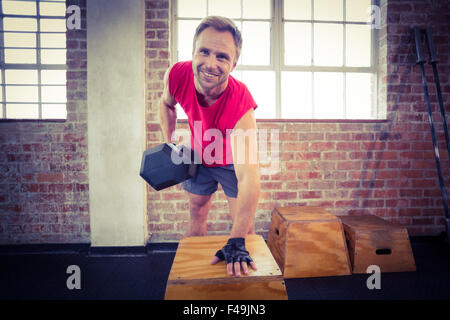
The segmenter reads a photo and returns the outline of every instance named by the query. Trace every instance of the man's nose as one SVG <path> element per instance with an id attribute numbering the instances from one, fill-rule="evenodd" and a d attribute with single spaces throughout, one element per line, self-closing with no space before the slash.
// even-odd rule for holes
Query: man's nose
<path id="1" fill-rule="evenodd" d="M 216 63 L 217 61 L 215 55 L 211 54 L 206 58 L 205 66 L 210 70 L 215 70 L 217 65 Z"/>

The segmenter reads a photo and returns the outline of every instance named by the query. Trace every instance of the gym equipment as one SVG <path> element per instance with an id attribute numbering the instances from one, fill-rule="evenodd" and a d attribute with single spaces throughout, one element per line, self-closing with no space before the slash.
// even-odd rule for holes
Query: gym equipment
<path id="1" fill-rule="evenodd" d="M 167 283 L 165 295 L 165 300 L 287 300 L 287 294 L 282 275 L 262 236 L 258 235 L 249 235 L 245 238 L 246 246 L 257 266 L 256 271 L 249 267 L 249 274 L 239 277 L 227 275 L 225 260 L 212 266 L 210 263 L 217 249 L 227 244 L 228 236 L 187 237 L 182 239 L 179 243 Z"/>
<path id="2" fill-rule="evenodd" d="M 165 143 L 149 149 L 144 152 L 142 158 L 140 172 L 140 176 L 156 190 L 158 191 L 180 183 L 190 178 L 195 177 L 197 173 L 198 165 L 194 160 L 194 154 L 189 147 L 185 146 L 178 147 L 171 143 Z"/>
<path id="3" fill-rule="evenodd" d="M 352 273 L 342 225 L 339 219 L 325 210 L 319 207 L 307 206 L 294 206 L 292 207 L 278 207 L 273 210 L 267 243 L 275 259 L 280 267 L 283 271 L 284 278 L 297 278 L 348 275 Z"/>
<path id="4" fill-rule="evenodd" d="M 388 222 L 374 215 L 364 215 L 362 216 L 340 216 L 339 218 L 343 225 L 351 262 L 352 266 L 352 273 L 367 273 L 367 268 L 371 265 L 376 265 L 380 267 L 381 272 L 394 272 L 415 271 L 416 267 L 409 239 L 407 229 Z"/>
<path id="5" fill-rule="evenodd" d="M 430 103 L 425 71 L 424 64 L 426 61 L 423 55 L 422 48 L 422 38 L 425 37 L 430 57 L 430 64 L 432 65 L 440 109 L 443 123 L 444 131 L 446 139 L 448 155 L 450 161 L 450 151 L 449 138 L 443 102 L 437 68 L 437 62 L 439 61 L 436 56 L 434 44 L 430 28 L 425 29 L 421 29 L 418 27 L 413 27 L 417 57 L 417 64 L 419 64 L 422 76 L 422 80 L 427 108 L 435 157 L 436 164 L 443 203 L 445 218 L 446 235 L 448 244 L 450 245 L 450 216 L 446 191 L 442 174 L 439 155 L 439 149 L 436 138 Z"/>

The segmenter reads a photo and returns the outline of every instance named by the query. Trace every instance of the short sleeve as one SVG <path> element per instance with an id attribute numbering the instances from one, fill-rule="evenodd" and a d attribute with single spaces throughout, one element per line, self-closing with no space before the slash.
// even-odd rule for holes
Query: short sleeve
<path id="1" fill-rule="evenodd" d="M 239 87 L 238 94 L 234 98 L 234 102 L 236 105 L 236 109 L 230 118 L 230 120 L 228 123 L 228 128 L 233 129 L 238 121 L 251 109 L 256 109 L 257 105 L 246 85 L 242 83 L 239 83 Z"/>

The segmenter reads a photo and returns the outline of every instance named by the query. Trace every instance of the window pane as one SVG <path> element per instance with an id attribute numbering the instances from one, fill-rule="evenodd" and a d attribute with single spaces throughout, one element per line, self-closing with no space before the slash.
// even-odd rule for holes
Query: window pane
<path id="1" fill-rule="evenodd" d="M 47 119 L 65 119 L 67 118 L 67 114 L 66 105 L 64 104 L 43 104 L 42 107 L 42 118 Z"/>
<path id="2" fill-rule="evenodd" d="M 6 101 L 9 102 L 38 102 L 38 87 L 36 86 L 8 86 L 7 84 L 6 89 Z"/>
<path id="3" fill-rule="evenodd" d="M 307 20 L 311 20 L 311 0 L 284 0 L 284 18 L 286 19 Z"/>
<path id="4" fill-rule="evenodd" d="M 54 49 L 50 49 L 46 50 L 44 49 L 42 50 L 41 51 L 41 63 L 44 64 L 66 64 L 66 50 Z"/>
<path id="5" fill-rule="evenodd" d="M 343 21 L 343 0 L 314 0 L 314 20 L 339 21 Z"/>
<path id="6" fill-rule="evenodd" d="M 314 106 L 315 118 L 326 119 L 336 119 L 343 118 L 344 115 L 343 110 L 343 73 L 332 73 L 324 72 L 322 73 L 314 73 Z"/>
<path id="7" fill-rule="evenodd" d="M 198 25 L 200 21 L 183 20 L 179 20 L 178 23 L 178 61 L 184 61 L 192 59 L 193 42 L 193 38 L 195 33 L 195 30 Z"/>
<path id="8" fill-rule="evenodd" d="M 13 70 L 9 69 L 5 70 L 5 79 L 7 84 L 38 84 L 38 77 L 37 70 Z"/>
<path id="9" fill-rule="evenodd" d="M 365 22 L 370 21 L 370 10 L 371 0 L 346 0 L 346 20 L 349 21 Z"/>
<path id="10" fill-rule="evenodd" d="M 244 0 L 243 3 L 243 18 L 271 19 L 271 1 L 269 0 Z"/>
<path id="11" fill-rule="evenodd" d="M 311 65 L 311 23 L 291 23 L 287 22 L 284 26 L 285 39 L 284 43 L 285 55 L 285 65 Z"/>
<path id="12" fill-rule="evenodd" d="M 281 96 L 282 100 L 281 113 L 281 118 L 287 119 L 297 119 L 312 118 L 312 76 L 311 72 L 289 72 L 282 72 L 281 85 Z"/>
<path id="13" fill-rule="evenodd" d="M 319 24 L 315 23 L 314 26 L 314 65 L 319 66 L 343 66 L 343 26 L 336 24 Z"/>
<path id="14" fill-rule="evenodd" d="M 66 86 L 42 86 L 41 88 L 41 92 L 42 102 L 66 102 Z"/>
<path id="15" fill-rule="evenodd" d="M 240 18 L 241 16 L 241 11 L 240 0 L 229 0 L 225 1 L 221 0 L 208 0 L 208 15 L 213 15 L 224 16 L 228 18 Z"/>
<path id="16" fill-rule="evenodd" d="M 249 65 L 270 65 L 271 61 L 271 51 L 270 22 L 244 22 L 242 31 L 243 35 L 243 48 L 241 53 L 242 59 L 242 64 Z"/>
<path id="17" fill-rule="evenodd" d="M 40 28 L 41 32 L 65 32 L 66 30 L 66 21 L 63 19 L 41 19 L 40 22 Z"/>
<path id="18" fill-rule="evenodd" d="M 39 115 L 38 106 L 37 104 L 7 104 L 6 107 L 6 116 L 7 118 L 18 119 L 38 119 Z"/>
<path id="19" fill-rule="evenodd" d="M 375 118 L 375 114 L 372 109 L 373 94 L 374 88 L 373 89 L 374 78 L 373 74 L 355 73 L 346 73 L 346 118 L 353 119 L 366 119 Z"/>
<path id="20" fill-rule="evenodd" d="M 272 71 L 242 71 L 242 82 L 245 83 L 253 97 L 258 107 L 255 111 L 255 116 L 260 119 L 269 118 L 276 118 L 275 95 L 275 73 Z"/>
<path id="21" fill-rule="evenodd" d="M 44 84 L 65 84 L 66 82 L 66 71 L 64 70 L 42 70 L 41 73 L 41 83 Z"/>
<path id="22" fill-rule="evenodd" d="M 371 30 L 370 26 L 366 25 L 346 25 L 346 65 L 349 66 L 366 66 L 366 67 L 371 65 Z"/>
<path id="23" fill-rule="evenodd" d="M 178 17 L 188 17 L 201 18 L 205 16 L 206 16 L 207 12 L 206 11 L 206 0 L 181 0 L 177 1 L 177 11 Z"/>
<path id="24" fill-rule="evenodd" d="M 36 39 L 36 34 L 32 33 L 13 33 L 5 32 L 4 35 L 4 43 L 5 47 L 22 47 L 24 48 L 29 47 L 27 48 L 33 47 L 35 48 L 37 44 Z"/>
<path id="25" fill-rule="evenodd" d="M 40 15 L 45 16 L 64 16 L 65 18 L 66 12 L 66 7 L 65 3 L 51 3 L 41 2 L 39 3 L 40 11 Z"/>
<path id="26" fill-rule="evenodd" d="M 41 34 L 41 47 L 44 48 L 48 47 L 49 48 L 65 48 L 66 46 L 66 35 L 65 33 L 63 34 Z"/>
<path id="27" fill-rule="evenodd" d="M 36 62 L 36 51 L 35 49 L 29 50 L 31 49 L 5 49 L 5 62 L 8 63 L 28 63 L 35 64 Z"/>
<path id="28" fill-rule="evenodd" d="M 36 4 L 33 0 L 33 2 L 19 1 L 7 1 L 3 0 L 2 3 L 2 7 L 3 13 L 7 14 L 24 15 L 36 15 Z"/>
<path id="29" fill-rule="evenodd" d="M 37 31 L 37 20 L 32 18 L 11 18 L 5 17 L 3 20 L 4 26 L 4 30 L 7 31 Z"/>

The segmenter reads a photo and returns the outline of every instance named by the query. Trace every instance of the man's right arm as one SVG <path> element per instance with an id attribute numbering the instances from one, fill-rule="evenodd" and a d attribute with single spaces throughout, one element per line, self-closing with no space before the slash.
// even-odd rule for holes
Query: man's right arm
<path id="1" fill-rule="evenodd" d="M 176 118 L 177 120 L 176 110 L 175 106 L 177 102 L 171 95 L 169 92 L 169 75 L 171 68 L 166 71 L 164 78 L 164 86 L 163 93 L 160 100 L 159 104 L 160 108 L 160 120 L 163 137 L 164 142 L 168 142 L 168 143 L 172 142 L 171 138 L 176 126 Z"/>

